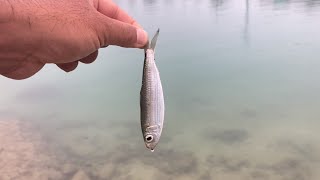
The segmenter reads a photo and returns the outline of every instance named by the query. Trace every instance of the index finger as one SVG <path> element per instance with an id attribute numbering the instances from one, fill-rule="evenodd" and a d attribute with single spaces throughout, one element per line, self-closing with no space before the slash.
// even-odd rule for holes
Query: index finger
<path id="1" fill-rule="evenodd" d="M 142 29 L 142 27 L 131 17 L 123 10 L 116 4 L 111 0 L 97 0 L 96 9 L 101 13 L 113 19 L 114 19 L 130 24 L 134 26 Z"/>

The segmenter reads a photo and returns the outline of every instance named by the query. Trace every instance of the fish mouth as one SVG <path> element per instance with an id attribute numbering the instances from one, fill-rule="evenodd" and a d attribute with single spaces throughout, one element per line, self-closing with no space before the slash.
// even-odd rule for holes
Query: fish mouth
<path id="1" fill-rule="evenodd" d="M 152 152 L 154 152 L 155 148 L 155 145 L 150 144 L 146 144 L 146 147 Z"/>

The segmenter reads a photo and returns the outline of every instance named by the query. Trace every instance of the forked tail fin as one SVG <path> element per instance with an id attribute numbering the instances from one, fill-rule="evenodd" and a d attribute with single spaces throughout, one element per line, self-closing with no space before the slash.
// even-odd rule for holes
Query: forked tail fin
<path id="1" fill-rule="evenodd" d="M 156 44 L 160 29 L 158 28 L 157 32 L 156 33 L 152 39 L 150 45 L 149 43 L 149 48 L 153 50 L 155 49 Z"/>

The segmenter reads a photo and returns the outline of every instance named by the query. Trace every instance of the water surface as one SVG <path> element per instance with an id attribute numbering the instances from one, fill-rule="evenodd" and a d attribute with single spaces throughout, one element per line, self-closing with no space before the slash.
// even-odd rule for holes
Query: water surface
<path id="1" fill-rule="evenodd" d="M 0 115 L 2 119 L 14 118 L 34 125 L 33 132 L 42 135 L 46 149 L 55 155 L 52 165 L 55 175 L 46 175 L 58 179 L 68 179 L 80 170 L 91 179 L 131 179 L 135 180 L 162 179 L 194 179 L 205 180 L 210 179 L 223 180 L 227 179 L 246 180 L 250 179 L 295 180 L 304 180 L 319 179 L 320 157 L 319 134 L 320 100 L 320 63 L 319 59 L 320 37 L 320 0 L 289 0 L 275 1 L 253 0 L 175 0 L 116 0 L 118 4 L 136 19 L 152 35 L 159 26 L 160 30 L 156 59 L 161 76 L 166 99 L 166 116 L 162 139 L 153 154 L 144 147 L 140 128 L 139 98 L 144 54 L 142 50 L 110 47 L 101 50 L 96 62 L 91 65 L 80 65 L 75 72 L 67 74 L 60 71 L 57 67 L 48 65 L 32 78 L 22 81 L 15 81 L 0 77 L 1 88 Z"/>

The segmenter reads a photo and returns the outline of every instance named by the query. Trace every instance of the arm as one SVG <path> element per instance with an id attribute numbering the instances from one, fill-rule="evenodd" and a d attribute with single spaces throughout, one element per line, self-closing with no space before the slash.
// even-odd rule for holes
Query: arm
<path id="1" fill-rule="evenodd" d="M 110 0 L 32 0 L 26 1 L 4 0 L 0 0 L 0 74 L 13 79 L 22 79 L 30 77 L 40 70 L 46 63 L 52 63 L 56 64 L 62 69 L 68 72 L 76 68 L 79 62 L 90 63 L 96 59 L 98 53 L 98 49 L 110 45 L 115 45 L 123 47 L 138 48 L 142 48 L 147 42 L 147 35 L 140 25 Z"/>

